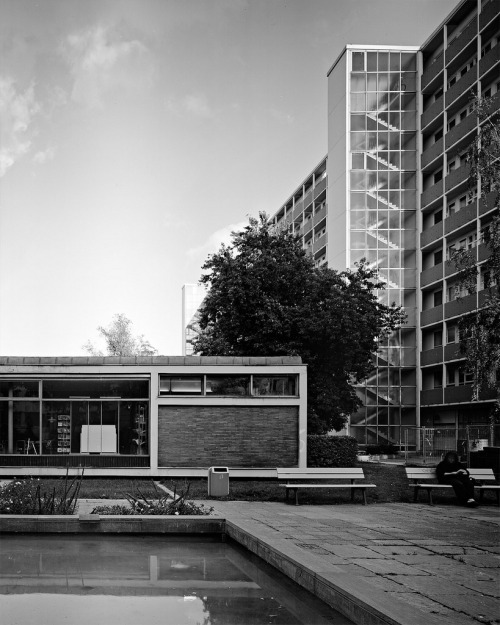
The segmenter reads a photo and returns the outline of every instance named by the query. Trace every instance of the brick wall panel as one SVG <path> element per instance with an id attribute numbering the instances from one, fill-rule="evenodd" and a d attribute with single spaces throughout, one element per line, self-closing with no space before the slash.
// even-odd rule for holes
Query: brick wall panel
<path id="1" fill-rule="evenodd" d="M 250 468 L 255 467 L 294 466 L 298 465 L 298 408 L 286 406 L 233 407 L 229 406 L 160 406 L 158 420 L 158 461 L 160 467 L 207 467 L 215 465 Z"/>

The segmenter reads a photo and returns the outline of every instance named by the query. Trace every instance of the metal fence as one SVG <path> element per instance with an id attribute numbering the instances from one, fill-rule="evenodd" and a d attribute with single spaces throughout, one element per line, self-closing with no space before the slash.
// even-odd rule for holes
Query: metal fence
<path id="1" fill-rule="evenodd" d="M 406 460 L 418 460 L 424 464 L 434 464 L 442 459 L 447 452 L 456 451 L 462 461 L 470 465 L 470 454 L 480 451 L 489 446 L 500 446 L 500 425 L 470 425 L 463 428 L 432 428 L 424 427 L 402 428 L 400 448 Z"/>

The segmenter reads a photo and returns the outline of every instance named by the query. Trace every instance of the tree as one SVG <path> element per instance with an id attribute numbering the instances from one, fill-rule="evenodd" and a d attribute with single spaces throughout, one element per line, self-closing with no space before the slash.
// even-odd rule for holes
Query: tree
<path id="1" fill-rule="evenodd" d="M 479 267 L 476 262 L 475 253 L 462 249 L 455 251 L 451 258 L 459 272 L 458 283 L 461 291 L 468 293 L 476 293 L 479 273 L 485 290 L 484 305 L 469 315 L 462 316 L 459 323 L 460 351 L 465 357 L 465 370 L 472 375 L 473 399 L 478 399 L 480 392 L 490 388 L 495 389 L 500 397 L 500 386 L 497 373 L 500 369 L 500 220 L 499 212 L 500 204 L 500 112 L 494 109 L 493 99 L 476 97 L 473 102 L 479 122 L 479 130 L 468 150 L 467 159 L 469 167 L 469 191 L 481 188 L 481 199 L 483 203 L 489 202 L 488 208 L 494 208 L 492 220 L 482 232 L 483 241 L 488 247 L 489 255 L 486 261 Z M 497 400 L 496 412 L 500 408 Z"/>
<path id="2" fill-rule="evenodd" d="M 375 272 L 363 262 L 353 271 L 338 272 L 325 267 L 315 269 L 313 261 L 302 248 L 297 236 L 280 227 L 269 224 L 265 214 L 261 213 L 259 219 L 251 218 L 249 225 L 239 232 L 232 233 L 232 245 L 222 245 L 218 253 L 209 256 L 203 267 L 204 273 L 199 281 L 209 288 L 200 311 L 200 333 L 194 343 L 195 352 L 204 355 L 252 356 L 299 355 L 308 366 L 308 420 L 310 433 L 342 428 L 348 416 L 360 406 L 353 385 L 363 380 L 373 369 L 373 357 L 379 340 L 385 337 L 403 321 L 404 315 L 400 307 L 379 304 L 375 291 L 384 287 Z"/>
<path id="3" fill-rule="evenodd" d="M 122 313 L 114 315 L 113 320 L 107 328 L 100 326 L 97 329 L 106 344 L 106 355 L 111 356 L 151 356 L 157 354 L 157 350 L 141 335 L 134 337 L 131 330 L 132 322 Z M 89 340 L 83 347 L 87 352 L 94 356 L 102 356 L 103 352 L 97 348 Z"/>

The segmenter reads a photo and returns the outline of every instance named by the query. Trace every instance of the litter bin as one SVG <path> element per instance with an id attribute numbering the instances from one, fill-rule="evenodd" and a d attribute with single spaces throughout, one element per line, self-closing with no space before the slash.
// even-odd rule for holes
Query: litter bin
<path id="1" fill-rule="evenodd" d="M 229 472 L 227 467 L 210 467 L 208 471 L 208 495 L 214 497 L 223 497 L 229 495 Z"/>

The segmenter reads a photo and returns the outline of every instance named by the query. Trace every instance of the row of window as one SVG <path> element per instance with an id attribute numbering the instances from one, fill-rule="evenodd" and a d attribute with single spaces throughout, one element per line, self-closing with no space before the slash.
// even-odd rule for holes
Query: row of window
<path id="1" fill-rule="evenodd" d="M 8 379 L 0 380 L 0 398 L 36 398 L 41 397 L 45 399 L 86 398 L 124 398 L 149 399 L 149 381 L 145 379 L 111 379 L 107 378 L 93 379 L 72 379 L 47 379 L 43 380 L 25 379 Z"/>
<path id="2" fill-rule="evenodd" d="M 412 151 L 387 151 L 365 152 L 353 152 L 351 155 L 351 168 L 354 170 L 408 170 L 416 170 L 416 153 L 413 149 Z"/>
<path id="3" fill-rule="evenodd" d="M 384 72 L 389 71 L 416 71 L 416 53 L 410 52 L 388 51 L 353 51 L 352 56 L 351 67 L 352 71 L 362 71 L 375 72 L 380 71 Z"/>
<path id="4" fill-rule="evenodd" d="M 350 134 L 350 149 L 353 153 L 361 151 L 365 152 L 398 151 L 412 151 L 416 150 L 416 136 L 414 132 L 384 131 L 352 131 Z M 414 127 L 407 130 L 414 130 Z"/>
<path id="5" fill-rule="evenodd" d="M 296 375 L 231 375 L 217 374 L 215 375 L 160 375 L 160 381 L 159 392 L 160 396 L 183 395 L 228 396 L 298 396 L 298 380 Z"/>

